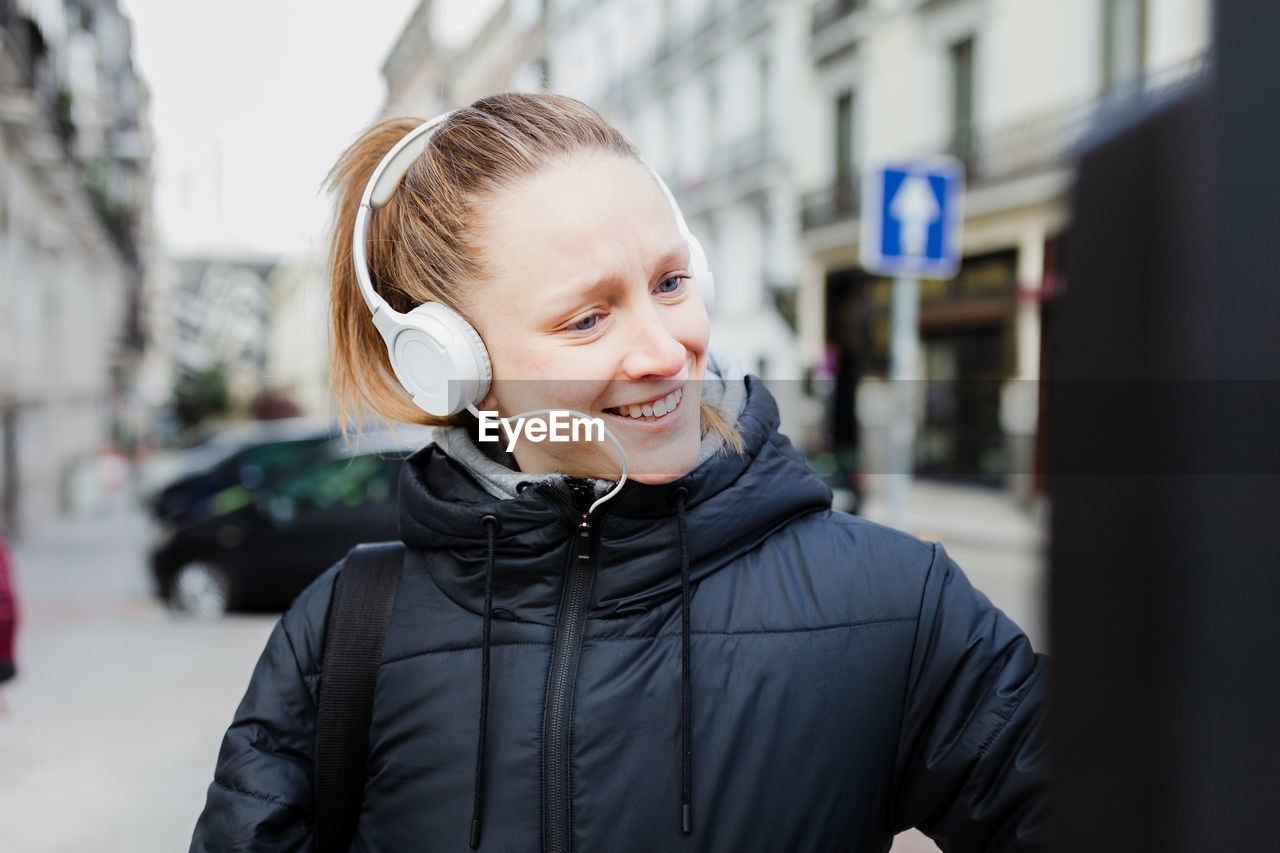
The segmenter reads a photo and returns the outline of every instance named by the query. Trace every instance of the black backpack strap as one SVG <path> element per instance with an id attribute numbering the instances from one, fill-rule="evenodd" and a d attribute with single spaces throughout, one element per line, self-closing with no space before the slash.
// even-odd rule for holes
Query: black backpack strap
<path id="1" fill-rule="evenodd" d="M 336 577 L 327 619 L 321 678 L 319 685 L 315 757 L 315 853 L 346 853 L 349 849 L 361 809 L 365 782 L 374 694 L 385 636 L 392 612 L 405 553 L 401 542 L 359 545 L 347 555 Z"/>

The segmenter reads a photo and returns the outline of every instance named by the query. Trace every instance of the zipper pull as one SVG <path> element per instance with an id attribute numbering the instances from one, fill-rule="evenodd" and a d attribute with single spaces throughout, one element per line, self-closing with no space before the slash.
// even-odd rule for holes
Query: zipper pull
<path id="1" fill-rule="evenodd" d="M 568 485 L 574 507 L 581 513 L 580 534 L 585 536 L 590 527 L 588 517 L 593 495 L 593 489 L 588 481 L 576 478 L 568 478 Z"/>

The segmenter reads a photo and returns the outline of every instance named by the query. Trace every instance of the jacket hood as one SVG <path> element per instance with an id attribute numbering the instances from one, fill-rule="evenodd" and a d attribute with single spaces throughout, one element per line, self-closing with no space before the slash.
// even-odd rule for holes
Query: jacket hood
<path id="1" fill-rule="evenodd" d="M 758 378 L 746 377 L 747 400 L 736 424 L 746 447 L 741 455 L 726 448 L 700 463 L 687 475 L 668 484 L 652 485 L 631 482 L 590 516 L 596 532 L 596 561 L 599 569 L 593 586 L 591 616 L 602 618 L 640 612 L 680 592 L 680 545 L 676 495 L 683 492 L 691 577 L 694 582 L 725 566 L 792 518 L 830 507 L 831 492 L 804 463 L 787 438 L 778 432 L 779 416 L 776 402 Z M 433 579 L 451 599 L 478 613 L 484 601 L 484 571 L 488 554 L 487 516 L 495 517 L 500 525 L 495 545 L 493 589 L 495 612 L 506 611 L 516 619 L 554 623 L 569 541 L 581 518 L 568 502 L 568 477 L 531 483 L 512 499 L 493 498 L 464 468 L 435 445 L 426 446 L 403 465 L 400 486 L 400 533 L 407 546 L 452 557 L 429 564 Z M 548 559 L 563 551 L 565 559 Z"/>

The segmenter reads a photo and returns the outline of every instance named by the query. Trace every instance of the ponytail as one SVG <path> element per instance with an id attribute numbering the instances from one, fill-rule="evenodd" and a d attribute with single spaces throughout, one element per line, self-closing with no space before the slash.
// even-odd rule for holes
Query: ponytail
<path id="1" fill-rule="evenodd" d="M 365 408 L 371 408 L 393 421 L 438 425 L 439 421 L 414 406 L 393 375 L 386 346 L 371 320 L 354 271 L 352 255 L 352 237 L 357 212 L 364 189 L 381 159 L 406 133 L 422 122 L 411 118 L 395 118 L 375 124 L 345 150 L 325 180 L 326 187 L 337 199 L 329 253 L 331 358 L 330 385 L 344 433 L 353 415 L 358 426 Z M 398 310 L 410 310 L 401 293 L 388 286 L 387 270 L 394 268 L 399 241 L 392 208 L 400 206 L 396 197 L 370 221 L 367 249 L 371 277 L 378 292 Z"/>

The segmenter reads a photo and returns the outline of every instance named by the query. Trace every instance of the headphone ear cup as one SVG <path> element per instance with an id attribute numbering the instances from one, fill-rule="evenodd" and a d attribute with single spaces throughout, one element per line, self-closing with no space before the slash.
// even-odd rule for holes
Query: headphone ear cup
<path id="1" fill-rule="evenodd" d="M 696 275 L 696 279 L 699 292 L 709 315 L 712 313 L 715 302 L 715 287 L 714 276 L 709 269 L 704 271 Z"/>
<path id="2" fill-rule="evenodd" d="M 488 392 L 492 376 L 490 359 L 478 333 L 463 317 L 440 303 L 428 302 L 418 306 L 412 311 L 379 325 L 388 346 L 393 371 L 419 408 L 436 417 L 448 417 L 480 402 Z"/>
<path id="3" fill-rule="evenodd" d="M 705 251 L 697 238 L 686 230 L 690 253 L 692 273 L 697 283 L 699 293 L 709 314 L 711 313 L 715 302 L 715 286 L 714 277 L 709 267 Z"/>
<path id="4" fill-rule="evenodd" d="M 466 408 L 468 402 L 473 406 L 478 406 L 488 393 L 492 382 L 492 370 L 491 361 L 484 343 L 478 332 L 465 318 L 442 305 L 437 306 L 450 313 L 455 318 L 459 335 L 470 350 L 472 360 L 475 365 L 475 371 L 467 379 L 474 382 L 474 387 L 468 400 L 464 402 L 459 411 Z"/>

